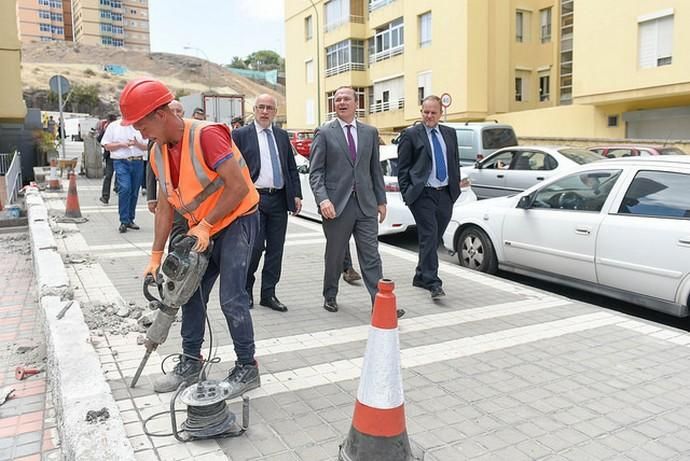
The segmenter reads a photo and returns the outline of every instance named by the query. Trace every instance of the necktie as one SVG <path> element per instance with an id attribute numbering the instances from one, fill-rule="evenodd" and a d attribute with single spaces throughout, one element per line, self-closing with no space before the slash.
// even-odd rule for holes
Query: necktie
<path id="1" fill-rule="evenodd" d="M 274 186 L 277 190 L 283 188 L 283 178 L 281 174 L 279 160 L 275 144 L 273 140 L 272 133 L 270 129 L 264 129 L 264 133 L 266 134 L 267 141 L 269 148 L 270 154 L 273 173 L 273 178 Z"/>
<path id="2" fill-rule="evenodd" d="M 355 162 L 356 158 L 356 148 L 354 140 L 354 138 L 351 133 L 352 125 L 348 124 L 347 126 L 346 124 L 347 130 L 347 140 L 349 153 L 353 163 Z"/>
<path id="3" fill-rule="evenodd" d="M 445 160 L 443 154 L 443 150 L 440 142 L 438 138 L 438 133 L 435 128 L 431 130 L 432 136 L 432 140 L 435 163 L 436 171 L 436 178 L 440 181 L 444 181 L 447 176 Z"/>

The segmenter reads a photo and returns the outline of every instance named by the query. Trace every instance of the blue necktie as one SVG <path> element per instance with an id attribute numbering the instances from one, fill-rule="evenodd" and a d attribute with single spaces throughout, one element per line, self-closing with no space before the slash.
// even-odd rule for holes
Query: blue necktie
<path id="1" fill-rule="evenodd" d="M 280 165 L 278 156 L 274 141 L 273 140 L 272 132 L 268 129 L 264 129 L 264 133 L 266 134 L 267 141 L 269 148 L 270 154 L 273 173 L 273 178 L 274 186 L 277 190 L 283 188 L 283 180 L 280 169 Z"/>
<path id="2" fill-rule="evenodd" d="M 431 130 L 432 136 L 433 151 L 434 155 L 436 171 L 436 178 L 440 181 L 444 181 L 447 176 L 445 161 L 443 154 L 443 150 L 440 142 L 438 138 L 437 130 L 435 128 Z"/>

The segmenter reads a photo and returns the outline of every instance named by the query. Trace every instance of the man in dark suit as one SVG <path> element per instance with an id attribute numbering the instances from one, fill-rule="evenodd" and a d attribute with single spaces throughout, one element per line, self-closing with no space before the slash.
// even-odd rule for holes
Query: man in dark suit
<path id="1" fill-rule="evenodd" d="M 419 246 L 419 257 L 413 280 L 414 286 L 429 290 L 433 300 L 438 300 L 445 295 L 438 273 L 438 257 L 437 250 L 452 213 L 453 204 L 460 195 L 460 176 L 459 157 L 455 130 L 438 124 L 443 110 L 439 97 L 431 95 L 424 98 L 421 109 L 422 123 L 406 129 L 401 136 L 398 146 L 398 182 L 404 200 L 411 211 L 416 223 Z"/>
<path id="2" fill-rule="evenodd" d="M 287 228 L 288 212 L 299 213 L 301 209 L 301 190 L 299 177 L 287 132 L 272 125 L 276 112 L 276 99 L 267 93 L 257 96 L 254 107 L 254 122 L 248 125 L 232 131 L 233 140 L 241 152 L 248 166 L 251 177 L 260 195 L 259 209 L 260 213 L 260 229 L 254 245 L 247 278 L 247 291 L 250 295 L 250 306 L 254 305 L 252 295 L 256 272 L 262 254 L 265 250 L 261 284 L 260 304 L 280 312 L 287 312 L 287 307 L 276 298 L 275 289 L 281 274 L 283 252 Z"/>
<path id="3" fill-rule="evenodd" d="M 324 308 L 330 312 L 337 312 L 338 306 L 336 299 L 340 275 L 343 269 L 343 262 L 350 237 L 354 233 L 357 253 L 364 282 L 373 302 L 377 289 L 378 281 L 383 277 L 381 260 L 378 250 L 378 223 L 384 221 L 386 214 L 386 199 L 383 176 L 379 160 L 378 131 L 373 127 L 355 120 L 356 103 L 355 90 L 351 87 L 340 87 L 335 91 L 334 101 L 337 118 L 320 128 L 312 143 L 310 157 L 310 184 L 323 219 L 322 223 L 326 240 L 324 282 L 323 286 Z"/>

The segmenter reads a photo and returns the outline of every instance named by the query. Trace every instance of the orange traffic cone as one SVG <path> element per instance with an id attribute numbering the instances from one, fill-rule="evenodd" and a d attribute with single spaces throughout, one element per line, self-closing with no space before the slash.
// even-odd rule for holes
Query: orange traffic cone
<path id="1" fill-rule="evenodd" d="M 393 292 L 394 284 L 391 280 L 383 279 L 378 282 L 378 292 L 375 299 L 371 323 L 352 423 L 348 436 L 340 448 L 338 461 L 413 461 L 423 459 L 423 454 L 413 452 L 406 430 L 397 315 L 396 298 Z"/>
<path id="2" fill-rule="evenodd" d="M 61 188 L 60 180 L 57 176 L 57 160 L 53 158 L 50 162 L 50 175 L 48 181 L 48 189 L 53 190 L 57 190 Z"/>
<path id="3" fill-rule="evenodd" d="M 68 218 L 82 218 L 82 215 L 80 209 L 77 192 L 76 178 L 76 174 L 72 172 L 70 175 L 70 179 L 66 204 L 65 217 Z"/>

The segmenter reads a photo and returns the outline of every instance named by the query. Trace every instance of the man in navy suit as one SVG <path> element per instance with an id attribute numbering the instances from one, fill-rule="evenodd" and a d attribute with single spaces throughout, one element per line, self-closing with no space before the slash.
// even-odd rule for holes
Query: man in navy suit
<path id="1" fill-rule="evenodd" d="M 247 278 L 247 291 L 250 296 L 250 306 L 253 306 L 253 287 L 257 268 L 263 252 L 265 251 L 261 285 L 260 305 L 282 312 L 287 311 L 287 307 L 276 298 L 275 289 L 281 274 L 283 252 L 287 228 L 288 212 L 299 213 L 301 209 L 301 190 L 299 177 L 287 132 L 272 125 L 276 112 L 276 100 L 272 95 L 262 94 L 257 97 L 254 108 L 254 122 L 248 125 L 232 131 L 232 137 L 247 163 L 251 177 L 260 195 L 259 209 L 260 213 L 260 229 L 255 242 Z"/>
<path id="2" fill-rule="evenodd" d="M 403 133 L 398 144 L 398 182 L 404 201 L 411 211 L 416 223 L 419 247 L 419 257 L 412 284 L 430 291 L 431 298 L 436 301 L 445 296 L 441 280 L 438 275 L 438 246 L 450 220 L 454 203 L 460 195 L 460 176 L 459 157 L 455 131 L 438 123 L 442 113 L 441 99 L 431 94 L 422 101 L 421 113 L 423 122 L 407 129 Z"/>

